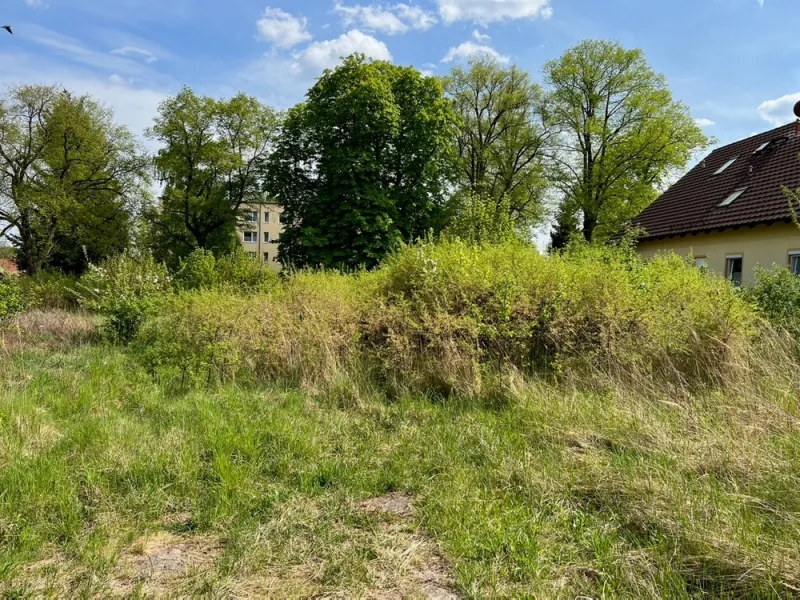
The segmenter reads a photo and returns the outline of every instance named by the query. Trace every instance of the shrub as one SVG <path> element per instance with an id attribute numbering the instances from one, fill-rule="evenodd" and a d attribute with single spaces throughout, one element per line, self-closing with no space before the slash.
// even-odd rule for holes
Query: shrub
<path id="1" fill-rule="evenodd" d="M 214 254 L 208 250 L 198 248 L 181 260 L 180 266 L 174 278 L 175 287 L 179 290 L 189 290 L 212 289 L 216 287 L 218 283 L 218 279 L 216 269 L 216 260 Z"/>
<path id="2" fill-rule="evenodd" d="M 187 384 L 201 384 L 250 377 L 283 381 L 309 389 L 316 389 L 338 378 L 357 355 L 360 323 L 370 296 L 370 275 L 348 276 L 332 273 L 300 273 L 290 276 L 285 284 L 269 293 L 244 295 L 231 294 L 228 290 L 207 290 L 180 294 L 166 303 L 145 324 L 134 346 L 136 353 L 153 375 L 176 379 Z"/>
<path id="3" fill-rule="evenodd" d="M 800 337 L 800 277 L 795 276 L 786 268 L 776 266 L 769 270 L 758 268 L 752 284 L 743 290 L 744 297 L 756 305 L 759 313 L 774 325 L 785 329 L 796 337 Z"/>
<path id="4" fill-rule="evenodd" d="M 20 276 L 19 283 L 22 293 L 29 308 L 43 310 L 73 310 L 79 307 L 79 293 L 77 285 L 78 281 L 76 278 L 57 271 L 48 270 L 40 272 L 34 276 Z"/>
<path id="5" fill-rule="evenodd" d="M 169 275 L 165 266 L 155 261 L 150 253 L 126 252 L 110 259 L 99 265 L 91 265 L 80 281 L 80 301 L 85 308 L 98 312 L 105 317 L 104 328 L 110 340 L 117 343 L 127 344 L 134 338 L 145 319 L 156 311 L 157 307 L 171 287 Z"/>
<path id="6" fill-rule="evenodd" d="M 10 277 L 4 277 L 0 279 L 0 321 L 11 317 L 23 311 L 26 306 L 17 279 Z"/>
<path id="7" fill-rule="evenodd" d="M 252 359 L 250 353 L 257 352 L 258 333 L 247 316 L 253 304 L 245 298 L 217 291 L 205 291 L 179 294 L 168 299 L 161 305 L 157 314 L 153 314 L 142 327 L 133 348 L 150 373 L 164 378 L 179 377 L 181 384 L 207 383 L 235 379 L 245 360 Z"/>
<path id="8" fill-rule="evenodd" d="M 181 291 L 198 290 L 208 290 L 224 287 L 239 293 L 267 292 L 278 284 L 278 276 L 274 271 L 252 258 L 241 247 L 234 252 L 218 259 L 208 250 L 198 249 L 182 260 L 174 282 L 177 289 Z"/>
<path id="9" fill-rule="evenodd" d="M 247 252 L 238 247 L 235 251 L 218 259 L 215 268 L 218 285 L 233 288 L 241 293 L 251 293 L 268 291 L 277 285 L 278 277 L 274 271 L 256 259 L 250 257 Z"/>
<path id="10" fill-rule="evenodd" d="M 532 247 L 515 241 L 477 246 L 458 239 L 403 248 L 375 272 L 351 274 L 298 271 L 267 293 L 243 297 L 219 291 L 190 294 L 165 306 L 163 313 L 147 322 L 140 347 L 153 371 L 181 373 L 181 379 L 220 380 L 242 375 L 289 382 L 313 389 L 356 376 L 393 393 L 418 392 L 465 396 L 498 397 L 498 390 L 520 373 L 560 376 L 567 374 L 625 378 L 638 385 L 660 381 L 694 386 L 727 382 L 732 361 L 745 356 L 753 335 L 756 314 L 725 279 L 708 277 L 674 254 L 644 262 L 628 249 L 575 247 L 563 255 L 541 256 Z"/>

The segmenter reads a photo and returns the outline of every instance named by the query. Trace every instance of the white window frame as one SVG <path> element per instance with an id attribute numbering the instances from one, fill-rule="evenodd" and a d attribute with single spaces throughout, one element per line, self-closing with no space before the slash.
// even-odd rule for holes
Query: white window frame
<path id="1" fill-rule="evenodd" d="M 713 175 L 718 175 L 722 173 L 735 163 L 738 159 L 739 157 L 737 156 L 730 159 L 723 164 Z"/>
<path id="2" fill-rule="evenodd" d="M 263 234 L 263 242 L 266 243 L 270 243 L 270 236 L 268 231 L 264 231 Z"/>
<path id="3" fill-rule="evenodd" d="M 725 259 L 725 275 L 728 280 L 733 282 L 733 273 L 731 269 L 731 261 L 736 260 L 741 260 L 741 267 L 740 280 L 738 285 L 742 285 L 743 281 L 744 269 L 743 254 L 739 253 L 740 254 L 726 254 Z"/>
<path id="4" fill-rule="evenodd" d="M 248 223 L 258 223 L 258 211 L 252 211 L 248 210 L 243 212 L 244 221 Z"/>
<path id="5" fill-rule="evenodd" d="M 264 252 L 263 255 L 263 261 L 264 263 L 268 263 L 269 261 L 269 254 L 268 252 Z"/>
<path id="6" fill-rule="evenodd" d="M 788 253 L 788 262 L 789 262 L 788 266 L 790 271 L 795 275 L 800 275 L 800 250 L 789 250 Z M 793 265 L 794 259 L 797 259 L 798 265 L 798 272 L 794 272 Z"/>
<path id="7" fill-rule="evenodd" d="M 243 235 L 243 243 L 258 243 L 258 231 L 244 231 L 242 235 Z M 252 239 L 247 239 L 249 237 Z"/>
<path id="8" fill-rule="evenodd" d="M 269 224 L 270 222 L 270 211 L 268 210 L 266 210 L 264 214 L 264 222 L 265 224 Z"/>
<path id="9" fill-rule="evenodd" d="M 726 199 L 721 202 L 718 206 L 723 207 L 731 205 L 734 202 L 746 192 L 748 188 L 747 186 L 737 189 L 729 195 Z"/>

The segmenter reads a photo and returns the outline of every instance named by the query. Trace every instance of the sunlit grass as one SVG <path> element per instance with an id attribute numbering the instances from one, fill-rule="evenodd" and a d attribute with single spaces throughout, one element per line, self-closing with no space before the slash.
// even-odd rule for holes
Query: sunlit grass
<path id="1" fill-rule="evenodd" d="M 153 535 L 167 535 L 207 549 L 207 565 L 176 580 L 170 594 L 305 596 L 335 592 L 350 596 L 407 590 L 408 568 L 390 569 L 395 556 L 416 556 L 420 565 L 443 556 L 453 591 L 465 596 L 789 597 L 800 589 L 800 439 L 797 416 L 785 407 L 764 400 L 717 394 L 679 399 L 645 398 L 620 390 L 591 394 L 534 383 L 520 384 L 506 404 L 405 397 L 389 401 L 365 392 L 355 399 L 336 388 L 315 396 L 276 387 L 223 387 L 212 391 L 166 392 L 123 353 L 104 346 L 63 352 L 16 350 L 0 364 L 0 576 L 5 593 L 13 595 L 147 593 L 147 582 L 129 581 L 121 588 L 120 564 L 134 564 Z M 399 490 L 412 496 L 416 509 L 409 521 L 393 527 L 359 509 L 360 501 Z"/>

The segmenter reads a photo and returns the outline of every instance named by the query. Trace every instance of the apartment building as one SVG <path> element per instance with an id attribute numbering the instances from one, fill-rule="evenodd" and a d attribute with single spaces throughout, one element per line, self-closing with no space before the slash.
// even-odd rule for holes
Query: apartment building
<path id="1" fill-rule="evenodd" d="M 239 231 L 242 246 L 253 258 L 257 258 L 265 264 L 276 270 L 280 270 L 281 266 L 277 260 L 278 254 L 278 246 L 283 228 L 281 217 L 283 210 L 279 205 L 272 203 L 265 203 L 257 205 L 248 205 L 243 210 L 243 223 Z"/>

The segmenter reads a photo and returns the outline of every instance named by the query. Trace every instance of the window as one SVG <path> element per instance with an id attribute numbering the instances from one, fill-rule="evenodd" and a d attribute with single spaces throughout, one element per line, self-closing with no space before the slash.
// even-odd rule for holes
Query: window
<path id="1" fill-rule="evenodd" d="M 245 212 L 244 213 L 244 218 L 245 222 L 249 222 L 254 223 L 258 221 L 258 213 L 255 211 L 247 211 Z"/>
<path id="2" fill-rule="evenodd" d="M 257 232 L 251 231 L 246 231 L 244 232 L 243 233 L 243 241 L 246 243 L 257 243 L 258 239 L 257 234 Z"/>
<path id="3" fill-rule="evenodd" d="M 264 232 L 263 235 L 264 239 L 264 243 L 269 243 L 270 241 L 269 236 L 269 232 Z"/>
<path id="4" fill-rule="evenodd" d="M 766 149 L 772 143 L 769 141 L 761 144 L 753 153 L 754 154 L 758 154 Z"/>
<path id="5" fill-rule="evenodd" d="M 727 278 L 736 286 L 742 286 L 743 257 L 740 255 L 730 255 L 726 257 L 726 270 Z"/>
<path id="6" fill-rule="evenodd" d="M 728 167 L 729 167 L 737 160 L 738 156 L 729 160 L 718 169 L 714 174 L 714 175 L 718 175 L 725 171 Z"/>
<path id="7" fill-rule="evenodd" d="M 696 257 L 695 260 L 695 266 L 700 269 L 704 269 L 707 270 L 708 268 L 708 258 L 706 257 Z"/>
<path id="8" fill-rule="evenodd" d="M 747 187 L 743 187 L 745 188 L 740 188 L 736 190 L 727 197 L 724 201 L 719 204 L 720 207 L 724 206 L 728 206 L 741 196 L 747 189 Z"/>
<path id="9" fill-rule="evenodd" d="M 248 254 L 251 259 L 255 259 L 257 257 L 257 253 L 255 252 L 248 252 Z"/>
<path id="10" fill-rule="evenodd" d="M 270 212 L 268 209 L 264 214 L 264 223 L 269 224 L 270 222 Z"/>
<path id="11" fill-rule="evenodd" d="M 263 260 L 265 263 L 269 262 L 269 254 L 268 252 L 264 252 L 263 256 Z"/>
<path id="12" fill-rule="evenodd" d="M 796 275 L 800 275 L 800 251 L 789 251 L 789 266 L 792 274 Z"/>
<path id="13" fill-rule="evenodd" d="M 279 223 L 284 223 L 282 213 L 277 213 L 277 222 Z"/>

